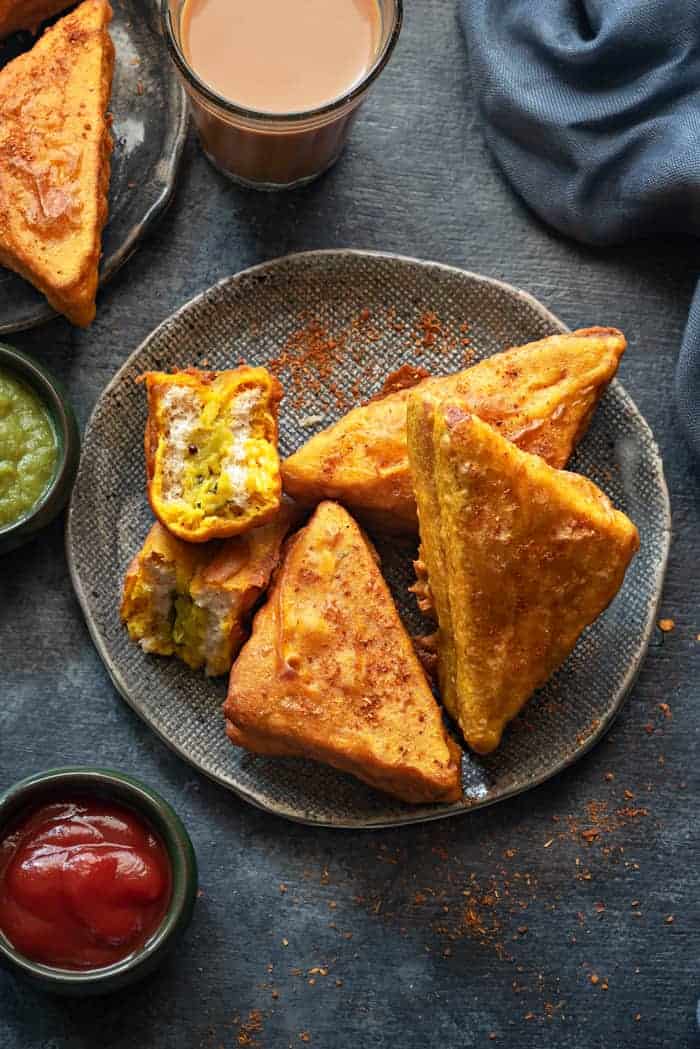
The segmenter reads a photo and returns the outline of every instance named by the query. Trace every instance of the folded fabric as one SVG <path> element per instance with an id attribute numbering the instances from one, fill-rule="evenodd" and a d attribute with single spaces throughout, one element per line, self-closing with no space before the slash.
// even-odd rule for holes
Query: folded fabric
<path id="1" fill-rule="evenodd" d="M 530 0 L 461 0 L 460 17 L 469 48 L 472 79 L 487 142 L 514 188 L 542 219 L 569 236 L 590 244 L 604 245 L 658 232 L 700 232 L 700 3 L 688 0 Z M 682 425 L 695 452 L 700 456 L 700 288 L 693 302 L 676 372 L 676 401 Z"/>

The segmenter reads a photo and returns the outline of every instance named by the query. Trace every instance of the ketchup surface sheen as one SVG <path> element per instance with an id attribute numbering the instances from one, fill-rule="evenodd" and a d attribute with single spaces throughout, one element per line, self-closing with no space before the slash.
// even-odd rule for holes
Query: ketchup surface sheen
<path id="1" fill-rule="evenodd" d="M 48 803 L 30 812 L 13 825 L 0 843 L 0 928 L 17 951 L 35 961 L 73 971 L 103 967 L 122 960 L 144 944 L 160 925 L 171 899 L 171 866 L 164 846 L 144 821 L 128 808 L 97 799 L 81 798 Z"/>

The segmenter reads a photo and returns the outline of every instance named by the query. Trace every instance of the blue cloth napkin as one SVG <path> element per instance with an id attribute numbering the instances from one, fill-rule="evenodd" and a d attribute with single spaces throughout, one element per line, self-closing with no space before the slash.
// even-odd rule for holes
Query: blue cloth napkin
<path id="1" fill-rule="evenodd" d="M 460 0 L 460 18 L 469 48 L 472 80 L 488 143 L 511 184 L 538 215 L 560 231 L 585 243 L 604 245 L 659 232 L 700 233 L 700 0 Z M 677 366 L 676 399 L 681 424 L 694 451 L 700 457 L 700 286 L 695 294 Z"/>

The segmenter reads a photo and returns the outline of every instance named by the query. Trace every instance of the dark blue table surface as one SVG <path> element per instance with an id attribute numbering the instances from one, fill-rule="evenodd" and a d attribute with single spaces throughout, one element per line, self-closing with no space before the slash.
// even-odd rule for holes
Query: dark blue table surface
<path id="1" fill-rule="evenodd" d="M 210 168 L 190 139 L 173 208 L 99 300 L 97 322 L 84 333 L 59 320 L 10 340 L 38 356 L 64 380 L 83 425 L 99 393 L 125 356 L 169 313 L 213 282 L 250 264 L 297 250 L 334 246 L 379 249 L 436 259 L 505 279 L 536 295 L 569 325 L 614 324 L 624 329 L 631 343 L 620 376 L 656 433 L 665 461 L 674 514 L 673 545 L 662 612 L 676 627 L 655 637 L 640 677 L 612 734 L 592 753 L 556 780 L 496 808 L 422 827 L 362 834 L 304 828 L 258 812 L 201 777 L 167 750 L 118 697 L 92 646 L 68 580 L 61 522 L 0 563 L 0 786 L 58 763 L 95 763 L 129 770 L 154 785 L 177 807 L 191 831 L 201 866 L 201 895 L 190 931 L 173 959 L 149 983 L 107 1000 L 71 1002 L 46 997 L 0 973 L 0 1049 L 217 1049 L 239 1046 L 396 1047 L 511 1045 L 520 1047 L 683 1047 L 697 1045 L 694 1014 L 698 989 L 698 839 L 695 830 L 700 734 L 697 716 L 700 620 L 698 588 L 699 483 L 676 427 L 671 399 L 673 367 L 697 270 L 695 242 L 663 238 L 611 251 L 587 250 L 551 234 L 512 195 L 486 151 L 471 100 L 467 65 L 452 0 L 411 0 L 399 49 L 358 120 L 349 149 L 333 172 L 302 192 L 268 196 L 235 188 Z"/>

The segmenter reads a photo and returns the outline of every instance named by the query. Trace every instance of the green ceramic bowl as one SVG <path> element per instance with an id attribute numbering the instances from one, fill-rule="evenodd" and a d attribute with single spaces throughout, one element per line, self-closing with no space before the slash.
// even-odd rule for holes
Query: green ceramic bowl
<path id="1" fill-rule="evenodd" d="M 23 516 L 10 524 L 0 527 L 0 555 L 19 546 L 52 521 L 62 510 L 68 498 L 76 475 L 80 453 L 80 438 L 75 416 L 58 381 L 34 359 L 8 345 L 0 343 L 0 369 L 11 372 L 33 389 L 46 406 L 55 430 L 58 455 L 53 479 L 39 501 Z"/>
<path id="2" fill-rule="evenodd" d="M 144 946 L 123 960 L 107 967 L 84 971 L 67 970 L 37 963 L 17 952 L 0 930 L 0 964 L 27 978 L 42 989 L 60 994 L 80 996 L 104 994 L 119 990 L 151 973 L 171 950 L 190 921 L 197 892 L 197 864 L 191 841 L 184 826 L 170 805 L 155 792 L 130 776 L 113 771 L 90 767 L 71 767 L 52 770 L 29 777 L 0 794 L 0 839 L 6 827 L 25 811 L 52 799 L 80 794 L 116 801 L 139 813 L 161 838 L 169 856 L 172 874 L 172 895 L 170 905 L 160 926 Z"/>

